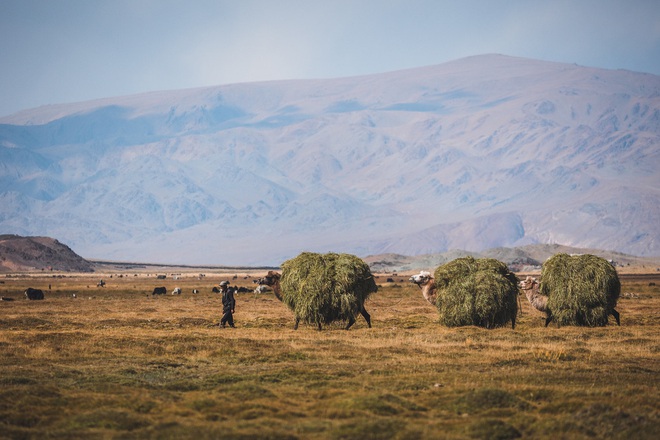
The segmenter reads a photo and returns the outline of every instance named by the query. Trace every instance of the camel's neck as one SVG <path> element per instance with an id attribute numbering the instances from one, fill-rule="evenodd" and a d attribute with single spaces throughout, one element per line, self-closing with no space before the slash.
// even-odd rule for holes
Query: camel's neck
<path id="1" fill-rule="evenodd" d="M 280 287 L 280 283 L 278 278 L 272 286 L 273 292 L 277 299 L 281 301 L 282 301 L 282 297 Z"/>
<path id="2" fill-rule="evenodd" d="M 548 298 L 544 295 L 540 294 L 538 285 L 533 285 L 531 288 L 521 289 L 524 291 L 525 295 L 532 306 L 538 310 L 543 312 L 547 310 L 547 302 Z"/>
<path id="3" fill-rule="evenodd" d="M 534 286 L 529 288 L 524 288 L 522 289 L 528 299 L 534 298 L 540 296 L 542 296 L 539 291 L 538 284 Z"/>
<path id="4" fill-rule="evenodd" d="M 436 304 L 437 295 L 434 280 L 432 277 L 426 284 L 420 286 L 422 290 L 422 294 L 427 301 L 431 304 L 435 306 Z"/>

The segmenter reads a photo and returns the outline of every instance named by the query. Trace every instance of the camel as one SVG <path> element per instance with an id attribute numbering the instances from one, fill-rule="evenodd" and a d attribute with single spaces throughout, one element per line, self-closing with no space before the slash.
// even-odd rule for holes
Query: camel
<path id="1" fill-rule="evenodd" d="M 545 326 L 547 327 L 553 319 L 552 313 L 548 307 L 548 297 L 540 293 L 540 285 L 536 278 L 527 275 L 526 279 L 520 282 L 520 287 L 524 292 L 531 305 L 539 311 L 546 313 L 546 319 Z M 615 319 L 618 325 L 620 326 L 620 314 L 612 307 L 608 311 Z"/>
<path id="2" fill-rule="evenodd" d="M 270 270 L 265 277 L 258 280 L 258 284 L 268 286 L 272 288 L 274 294 L 278 300 L 284 302 L 283 296 L 280 285 L 281 274 Z M 366 321 L 369 328 L 371 328 L 371 320 L 369 314 L 362 303 L 359 311 Z M 355 323 L 355 319 L 351 316 L 345 329 L 349 330 L 351 326 Z M 301 317 L 297 316 L 295 318 L 294 330 L 298 329 Z M 318 330 L 322 329 L 320 321 L 318 324 Z"/>
<path id="3" fill-rule="evenodd" d="M 422 294 L 427 301 L 431 304 L 435 306 L 437 298 L 435 280 L 428 271 L 422 271 L 418 274 L 410 277 L 409 281 L 418 285 L 422 291 Z"/>
<path id="4" fill-rule="evenodd" d="M 539 290 L 540 285 L 536 278 L 527 275 L 526 279 L 520 282 L 520 287 L 530 303 L 534 308 L 546 314 L 546 319 L 545 326 L 547 327 L 552 320 L 552 315 L 547 305 L 548 301 L 548 297 L 541 294 Z"/>

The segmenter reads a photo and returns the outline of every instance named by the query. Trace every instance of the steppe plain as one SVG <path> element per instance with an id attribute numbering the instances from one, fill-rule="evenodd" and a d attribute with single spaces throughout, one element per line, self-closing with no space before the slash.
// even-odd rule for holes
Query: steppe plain
<path id="1" fill-rule="evenodd" d="M 0 279 L 0 295 L 14 300 L 0 302 L 0 439 L 64 438 L 399 439 L 551 439 L 652 439 L 660 432 L 660 271 L 621 271 L 622 295 L 617 306 L 623 325 L 591 328 L 544 326 L 544 316 L 531 308 L 523 296 L 517 326 L 488 330 L 474 327 L 446 328 L 437 323 L 437 311 L 427 303 L 405 273 L 379 273 L 379 291 L 365 303 L 374 327 L 368 329 L 361 317 L 349 332 L 337 324 L 319 331 L 307 325 L 294 332 L 291 312 L 270 293 L 237 293 L 236 329 L 220 329 L 221 300 L 211 289 L 222 280 L 254 290 L 253 280 L 266 270 L 225 270 L 136 267 L 118 269 L 110 267 L 92 274 L 42 272 L 4 275 Z M 27 286 L 45 290 L 44 301 L 26 301 L 22 295 Z M 155 286 L 182 287 L 182 295 L 151 296 Z M 102 277 L 107 287 L 95 286 Z"/>

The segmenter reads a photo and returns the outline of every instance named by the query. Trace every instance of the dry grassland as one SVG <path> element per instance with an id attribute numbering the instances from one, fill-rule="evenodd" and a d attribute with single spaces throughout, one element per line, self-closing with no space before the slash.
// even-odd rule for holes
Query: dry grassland
<path id="1" fill-rule="evenodd" d="M 503 439 L 516 438 L 553 439 L 652 439 L 660 433 L 660 303 L 659 276 L 622 278 L 622 292 L 636 294 L 619 300 L 622 325 L 599 328 L 543 327 L 544 317 L 523 301 L 523 313 L 515 329 L 447 328 L 437 324 L 437 313 L 421 296 L 419 289 L 400 276 L 392 284 L 379 277 L 380 290 L 366 304 L 374 326 L 369 330 L 361 317 L 349 332 L 337 325 L 318 331 L 307 325 L 294 332 L 292 314 L 271 294 L 237 294 L 236 330 L 217 327 L 221 312 L 220 296 L 210 291 L 224 276 L 159 280 L 131 274 L 107 279 L 107 288 L 97 288 L 98 275 L 55 278 L 41 276 L 1 278 L 0 293 L 16 301 L 0 302 L 0 438 L 53 438 L 338 439 Z M 26 286 L 45 289 L 45 301 L 26 301 L 21 295 Z M 183 287 L 182 296 L 151 296 L 154 286 Z M 250 280 L 240 276 L 231 283 L 254 287 Z M 200 288 L 201 294 L 191 295 L 191 288 Z"/>

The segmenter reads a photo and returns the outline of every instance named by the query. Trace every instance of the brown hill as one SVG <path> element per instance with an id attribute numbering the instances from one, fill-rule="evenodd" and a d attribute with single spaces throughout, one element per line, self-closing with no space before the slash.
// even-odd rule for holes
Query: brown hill
<path id="1" fill-rule="evenodd" d="M 67 246 L 52 238 L 46 237 L 24 237 L 16 235 L 0 235 L 0 272 L 22 272 L 26 271 L 49 270 L 76 272 L 94 272 L 93 265 L 75 253 Z"/>

